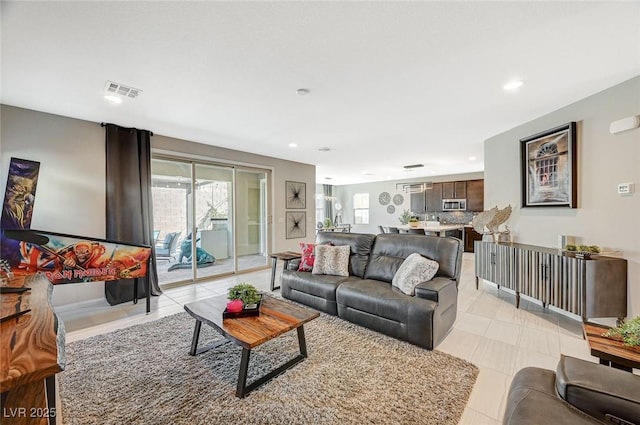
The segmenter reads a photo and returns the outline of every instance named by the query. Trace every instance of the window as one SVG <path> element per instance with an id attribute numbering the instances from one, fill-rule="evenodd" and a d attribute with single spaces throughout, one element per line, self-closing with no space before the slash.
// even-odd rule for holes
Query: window
<path id="1" fill-rule="evenodd" d="M 356 193 L 353 197 L 354 219 L 354 224 L 369 224 L 369 193 Z"/>
<path id="2" fill-rule="evenodd" d="M 540 147 L 536 157 L 536 170 L 538 185 L 541 190 L 551 190 L 558 187 L 558 178 L 557 174 L 558 170 L 558 156 L 559 156 L 557 144 L 553 142 L 546 143 Z"/>
<path id="3" fill-rule="evenodd" d="M 316 222 L 319 223 L 323 223 L 324 221 L 324 197 L 322 193 L 317 193 L 316 196 L 316 204 L 315 202 L 316 210 Z"/>

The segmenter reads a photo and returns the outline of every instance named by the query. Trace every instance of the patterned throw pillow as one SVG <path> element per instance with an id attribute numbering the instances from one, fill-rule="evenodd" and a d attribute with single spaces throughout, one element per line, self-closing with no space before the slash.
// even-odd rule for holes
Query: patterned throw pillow
<path id="1" fill-rule="evenodd" d="M 319 274 L 343 276 L 349 276 L 348 265 L 349 267 L 350 248 L 348 245 L 338 246 L 316 245 L 315 250 L 315 262 L 312 270 L 312 274 Z"/>
<path id="2" fill-rule="evenodd" d="M 300 242 L 300 248 L 302 257 L 297 271 L 311 272 L 313 268 L 315 257 L 315 244 L 311 243 L 306 243 Z"/>
<path id="3" fill-rule="evenodd" d="M 406 258 L 397 271 L 392 280 L 392 285 L 396 287 L 405 294 L 415 296 L 415 288 L 419 283 L 431 280 L 435 275 L 439 268 L 439 264 L 435 261 L 423 257 L 417 253 L 413 253 Z"/>

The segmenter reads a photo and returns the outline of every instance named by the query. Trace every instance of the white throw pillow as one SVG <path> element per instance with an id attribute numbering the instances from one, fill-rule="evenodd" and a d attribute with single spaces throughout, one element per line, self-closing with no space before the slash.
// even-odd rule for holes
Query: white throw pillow
<path id="1" fill-rule="evenodd" d="M 312 271 L 312 274 L 321 274 L 343 276 L 349 276 L 348 266 L 349 266 L 350 247 L 347 245 L 341 246 L 315 245 L 315 259 Z"/>
<path id="2" fill-rule="evenodd" d="M 392 285 L 396 287 L 405 294 L 415 296 L 415 288 L 419 283 L 431 280 L 435 275 L 440 267 L 437 262 L 424 257 L 417 253 L 413 253 L 406 258 L 397 271 L 392 280 Z"/>

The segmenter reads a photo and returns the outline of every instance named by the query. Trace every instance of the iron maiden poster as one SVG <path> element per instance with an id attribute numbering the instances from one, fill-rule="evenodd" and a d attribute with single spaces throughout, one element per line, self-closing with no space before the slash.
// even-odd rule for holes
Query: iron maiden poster
<path id="1" fill-rule="evenodd" d="M 145 277 L 147 273 L 148 261 L 152 251 L 150 247 L 126 244 L 97 239 L 32 230 L 12 230 L 4 229 L 1 256 L 9 265 L 12 271 L 17 275 L 35 274 L 41 272 L 54 284 L 117 280 Z"/>
<path id="2" fill-rule="evenodd" d="M 40 163 L 23 159 L 15 158 L 11 158 L 3 206 L 2 215 L 0 219 L 0 225 L 2 229 L 30 229 L 37 184 Z"/>

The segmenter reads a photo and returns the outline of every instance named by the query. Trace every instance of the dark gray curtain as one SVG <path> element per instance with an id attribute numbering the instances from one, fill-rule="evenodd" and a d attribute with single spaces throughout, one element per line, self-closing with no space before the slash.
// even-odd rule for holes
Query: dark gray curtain
<path id="1" fill-rule="evenodd" d="M 153 256 L 150 260 L 148 278 L 138 280 L 138 298 L 146 297 L 145 279 L 150 279 L 151 295 L 157 295 L 161 293 L 158 283 L 153 236 L 153 217 L 151 193 L 151 150 L 150 141 L 151 131 L 125 128 L 112 124 L 102 124 L 106 129 L 106 233 L 107 239 L 129 243 L 151 245 Z M 133 279 L 105 282 L 105 293 L 107 301 L 113 305 L 133 300 Z"/>
<path id="2" fill-rule="evenodd" d="M 333 204 L 334 200 L 333 195 L 333 186 L 331 185 L 323 184 L 324 208 L 324 214 L 325 218 L 329 218 L 333 221 L 334 220 L 333 213 Z"/>

